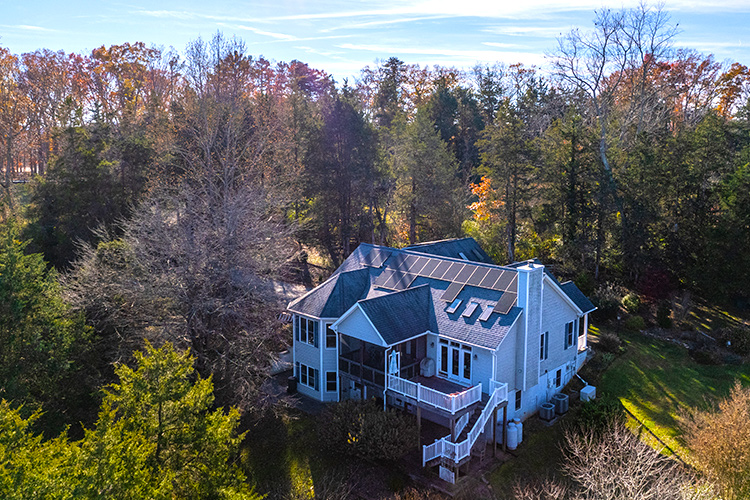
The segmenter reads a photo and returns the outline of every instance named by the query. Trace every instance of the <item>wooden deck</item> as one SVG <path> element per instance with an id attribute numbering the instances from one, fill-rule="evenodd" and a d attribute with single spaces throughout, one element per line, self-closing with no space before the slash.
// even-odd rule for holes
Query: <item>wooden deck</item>
<path id="1" fill-rule="evenodd" d="M 436 376 L 430 377 L 424 377 L 419 375 L 412 379 L 413 382 L 419 383 L 425 386 L 448 395 L 461 393 L 472 386 L 461 385 L 445 379 Z"/>

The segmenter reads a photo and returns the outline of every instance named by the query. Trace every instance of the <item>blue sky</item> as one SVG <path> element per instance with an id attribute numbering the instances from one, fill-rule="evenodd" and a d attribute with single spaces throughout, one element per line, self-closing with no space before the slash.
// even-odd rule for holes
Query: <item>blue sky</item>
<path id="1" fill-rule="evenodd" d="M 556 37 L 574 27 L 590 29 L 595 10 L 607 6 L 614 9 L 637 4 L 629 1 L 608 4 L 587 0 L 494 0 L 365 1 L 316 0 L 236 1 L 218 0 L 134 0 L 126 1 L 104 0 L 0 0 L 0 45 L 18 54 L 41 48 L 85 53 L 98 46 L 138 41 L 182 50 L 189 41 L 198 37 L 209 38 L 218 30 L 229 36 L 236 35 L 245 40 L 249 52 L 276 61 L 298 59 L 334 75 L 338 79 L 355 77 L 364 66 L 395 56 L 408 63 L 451 66 L 468 69 L 476 64 L 498 62 L 545 66 L 544 54 L 556 47 Z M 674 44 L 713 54 L 718 61 L 737 61 L 750 66 L 750 0 L 722 0 L 719 8 L 716 1 L 696 0 L 666 1 L 665 8 L 682 30 Z"/>

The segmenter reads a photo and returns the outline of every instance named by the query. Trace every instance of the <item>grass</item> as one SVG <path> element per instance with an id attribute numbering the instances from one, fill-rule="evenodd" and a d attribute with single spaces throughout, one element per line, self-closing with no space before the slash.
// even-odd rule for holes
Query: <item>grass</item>
<path id="1" fill-rule="evenodd" d="M 705 406 L 708 401 L 726 396 L 738 378 L 744 385 L 750 385 L 750 364 L 734 365 L 702 365 L 695 362 L 684 347 L 637 333 L 618 331 L 625 347 L 624 351 L 605 367 L 598 361 L 603 372 L 595 373 L 592 366 L 598 363 L 590 363 L 583 375 L 586 380 L 597 387 L 597 397 L 611 397 L 619 399 L 621 403 L 684 460 L 689 461 L 689 454 L 680 437 L 680 417 L 690 408 Z M 563 442 L 565 425 L 575 420 L 575 408 L 571 407 L 571 412 L 563 421 L 549 428 L 541 426 L 535 419 L 529 419 L 525 425 L 525 440 L 517 452 L 518 457 L 504 464 L 491 473 L 489 478 L 494 490 L 510 495 L 512 486 L 519 479 L 559 476 L 558 468 L 562 457 L 561 446 Z M 723 327 L 736 325 L 744 321 L 741 317 L 717 307 L 697 305 L 686 320 L 688 324 L 707 333 Z M 662 446 L 646 432 L 640 432 L 641 438 L 656 449 Z M 592 336 L 595 342 L 597 335 L 609 330 L 592 327 Z"/>
<path id="2" fill-rule="evenodd" d="M 637 333 L 620 333 L 626 347 L 626 352 L 614 361 L 602 376 L 597 390 L 599 394 L 618 398 L 622 404 L 681 457 L 686 458 L 688 453 L 680 439 L 680 416 L 690 408 L 703 406 L 710 400 L 726 396 L 737 378 L 744 384 L 750 384 L 750 364 L 713 366 L 701 365 L 692 360 L 684 347 L 647 337 Z"/>

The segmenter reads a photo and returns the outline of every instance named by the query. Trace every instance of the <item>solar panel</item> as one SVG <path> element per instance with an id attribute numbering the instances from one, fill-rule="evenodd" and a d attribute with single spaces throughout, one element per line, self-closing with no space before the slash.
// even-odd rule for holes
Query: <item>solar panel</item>
<path id="1" fill-rule="evenodd" d="M 472 265 L 465 265 L 458 274 L 453 280 L 454 281 L 463 283 L 467 283 L 468 280 L 475 271 L 476 267 Z"/>
<path id="2" fill-rule="evenodd" d="M 485 288 L 491 288 L 500 276 L 502 274 L 502 270 L 496 269 L 489 269 L 489 271 L 485 277 L 482 281 L 479 286 Z"/>
<path id="3" fill-rule="evenodd" d="M 489 269 L 487 268 L 476 266 L 475 271 L 467 281 L 467 284 L 470 285 L 476 286 L 480 284 L 489 271 Z"/>
<path id="4" fill-rule="evenodd" d="M 373 248 L 363 257 L 363 264 L 368 266 L 375 267 L 381 267 L 384 262 L 391 254 L 391 252 L 383 249 L 377 248 Z"/>
<path id="5" fill-rule="evenodd" d="M 516 302 L 517 297 L 515 293 L 505 292 L 500 298 L 500 299 L 494 307 L 493 312 L 497 312 L 501 314 L 507 314 Z"/>
<path id="6" fill-rule="evenodd" d="M 451 283 L 446 290 L 440 299 L 447 302 L 453 302 L 459 294 L 462 289 L 464 285 L 460 283 Z"/>
<path id="7" fill-rule="evenodd" d="M 494 308 L 496 304 L 494 303 L 489 303 L 485 308 L 479 318 L 480 321 L 487 321 L 490 317 L 493 312 L 494 312 L 493 308 Z"/>
<path id="8" fill-rule="evenodd" d="M 397 272 L 391 269 L 386 269 L 374 280 L 374 285 L 382 287 L 383 285 Z"/>
<path id="9" fill-rule="evenodd" d="M 436 269 L 440 262 L 439 260 L 435 259 L 429 259 L 425 265 L 419 273 L 420 276 L 429 276 Z"/>
<path id="10" fill-rule="evenodd" d="M 503 270 L 501 275 L 493 286 L 492 289 L 501 291 L 505 291 L 507 287 L 511 282 L 515 276 L 516 273 L 507 270 Z"/>
<path id="11" fill-rule="evenodd" d="M 396 289 L 396 284 L 404 277 L 405 273 L 398 271 L 394 271 L 393 275 L 384 282 L 382 286 L 385 288 Z"/>
<path id="12" fill-rule="evenodd" d="M 400 267 L 404 261 L 406 257 L 406 255 L 402 253 L 396 253 L 396 254 L 392 256 L 388 263 L 388 267 L 395 269 Z"/>
<path id="13" fill-rule="evenodd" d="M 517 273 L 515 273 L 513 279 L 509 285 L 507 286 L 505 290 L 509 292 L 516 293 L 517 293 L 517 287 L 518 277 Z"/>
<path id="14" fill-rule="evenodd" d="M 416 279 L 417 275 L 408 273 L 401 275 L 401 279 L 396 282 L 392 287 L 397 290 L 402 290 L 408 288 L 415 279 Z"/>
<path id="15" fill-rule="evenodd" d="M 410 255 L 405 255 L 402 266 L 399 266 L 407 270 L 413 266 L 414 264 L 419 258 L 418 256 Z"/>
<path id="16" fill-rule="evenodd" d="M 470 302 L 467 306 L 462 314 L 463 317 L 467 317 L 467 318 L 471 317 L 479 305 L 478 303 L 474 302 Z"/>
<path id="17" fill-rule="evenodd" d="M 460 272 L 465 266 L 465 264 L 456 263 L 452 263 L 449 269 L 445 273 L 442 278 L 443 280 L 448 281 L 453 281 Z"/>
<path id="18" fill-rule="evenodd" d="M 427 262 L 432 259 L 423 257 L 419 257 L 417 261 L 409 268 L 409 272 L 416 275 L 421 275 L 421 270 Z"/>
<path id="19" fill-rule="evenodd" d="M 452 263 L 447 261 L 440 261 L 438 265 L 434 271 L 430 273 L 430 278 L 442 279 L 445 273 L 452 265 Z"/>

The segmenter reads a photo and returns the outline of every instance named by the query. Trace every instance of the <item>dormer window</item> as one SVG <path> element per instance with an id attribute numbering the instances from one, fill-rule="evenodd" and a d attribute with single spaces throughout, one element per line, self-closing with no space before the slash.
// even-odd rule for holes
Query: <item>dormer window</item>
<path id="1" fill-rule="evenodd" d="M 451 304 L 446 310 L 446 312 L 450 314 L 455 313 L 459 306 L 461 305 L 462 301 L 461 299 L 455 299 Z"/>

